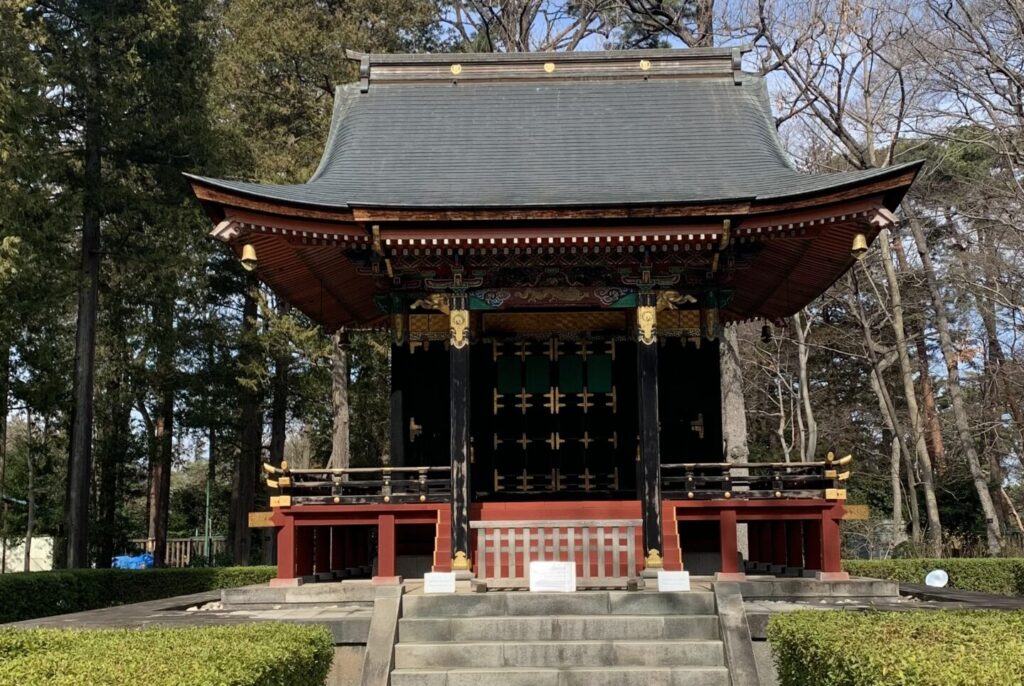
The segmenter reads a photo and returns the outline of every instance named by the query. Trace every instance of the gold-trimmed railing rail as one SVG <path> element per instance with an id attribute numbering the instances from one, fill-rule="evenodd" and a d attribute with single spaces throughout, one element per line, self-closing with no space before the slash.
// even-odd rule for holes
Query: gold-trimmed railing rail
<path id="1" fill-rule="evenodd" d="M 807 462 L 790 462 L 678 463 L 661 465 L 661 484 L 663 497 L 669 499 L 714 500 L 729 500 L 815 498 L 833 500 L 846 499 L 845 481 L 851 476 L 848 466 L 852 461 L 852 456 L 837 458 L 830 452 L 823 461 Z"/>
<path id="2" fill-rule="evenodd" d="M 443 502 L 449 502 L 451 494 L 450 466 L 424 467 L 380 467 L 333 469 L 290 469 L 285 461 L 280 468 L 264 463 L 269 488 L 277 489 L 278 495 L 271 496 L 271 507 L 286 507 L 304 505 Z"/>

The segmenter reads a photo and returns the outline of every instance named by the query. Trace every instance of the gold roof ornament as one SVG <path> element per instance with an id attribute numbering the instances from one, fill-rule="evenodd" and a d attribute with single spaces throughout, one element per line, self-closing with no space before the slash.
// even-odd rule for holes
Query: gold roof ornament
<path id="1" fill-rule="evenodd" d="M 462 70 L 462 64 L 455 63 L 450 66 L 450 70 L 451 74 L 456 75 L 461 74 Z"/>
<path id="2" fill-rule="evenodd" d="M 641 59 L 639 62 L 639 66 L 642 71 L 648 71 L 651 67 L 651 61 L 647 59 Z"/>
<path id="3" fill-rule="evenodd" d="M 546 62 L 543 66 L 544 71 L 547 73 L 553 73 L 555 70 L 555 64 L 552 62 Z"/>

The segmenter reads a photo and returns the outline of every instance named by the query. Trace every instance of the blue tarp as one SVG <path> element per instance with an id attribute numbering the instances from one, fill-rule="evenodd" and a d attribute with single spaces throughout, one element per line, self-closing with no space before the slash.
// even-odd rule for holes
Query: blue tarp
<path id="1" fill-rule="evenodd" d="M 113 557 L 112 566 L 113 568 L 134 570 L 152 568 L 154 565 L 154 560 L 151 553 L 145 553 L 135 556 L 125 555 Z"/>

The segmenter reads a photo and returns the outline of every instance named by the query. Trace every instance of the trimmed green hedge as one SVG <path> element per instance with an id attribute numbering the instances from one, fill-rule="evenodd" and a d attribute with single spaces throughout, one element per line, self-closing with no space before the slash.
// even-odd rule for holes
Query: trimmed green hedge
<path id="1" fill-rule="evenodd" d="M 1024 612 L 974 611 L 861 612 L 808 610 L 774 615 L 768 624 L 768 637 L 773 649 L 781 686 L 981 686 L 1024 683 Z"/>
<path id="2" fill-rule="evenodd" d="M 135 570 L 91 569 L 20 573 L 0 575 L 0 623 L 10 622 L 164 598 L 180 595 L 267 582 L 276 575 L 276 568 L 268 566 L 199 568 Z"/>
<path id="3" fill-rule="evenodd" d="M 910 583 L 923 584 L 926 574 L 933 569 L 943 569 L 950 575 L 949 587 L 962 590 L 977 591 L 1006 595 L 1024 595 L 1024 558 L 949 558 L 943 559 L 844 560 L 843 565 L 845 570 L 852 575 L 880 578 Z"/>
<path id="4" fill-rule="evenodd" d="M 82 684 L 169 686 L 213 685 L 234 686 L 324 686 L 334 653 L 333 639 L 326 627 L 265 623 L 260 624 L 177 629 L 111 630 L 37 629 L 0 629 L 0 686 L 78 686 Z"/>

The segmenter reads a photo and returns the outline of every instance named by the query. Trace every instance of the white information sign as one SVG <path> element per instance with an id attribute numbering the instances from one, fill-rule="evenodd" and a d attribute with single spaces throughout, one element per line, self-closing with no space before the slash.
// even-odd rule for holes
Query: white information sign
<path id="1" fill-rule="evenodd" d="M 530 582 L 530 592 L 576 592 L 576 571 L 574 562 L 548 561 L 532 561 L 529 566 Z"/>
<path id="2" fill-rule="evenodd" d="M 690 591 L 690 583 L 689 572 L 685 571 L 666 571 L 662 570 L 658 572 L 658 588 L 659 592 L 667 592 Z"/>
<path id="3" fill-rule="evenodd" d="M 423 589 L 424 593 L 455 593 L 455 589 L 456 576 L 455 572 L 429 572 L 424 574 L 424 585 Z"/>

